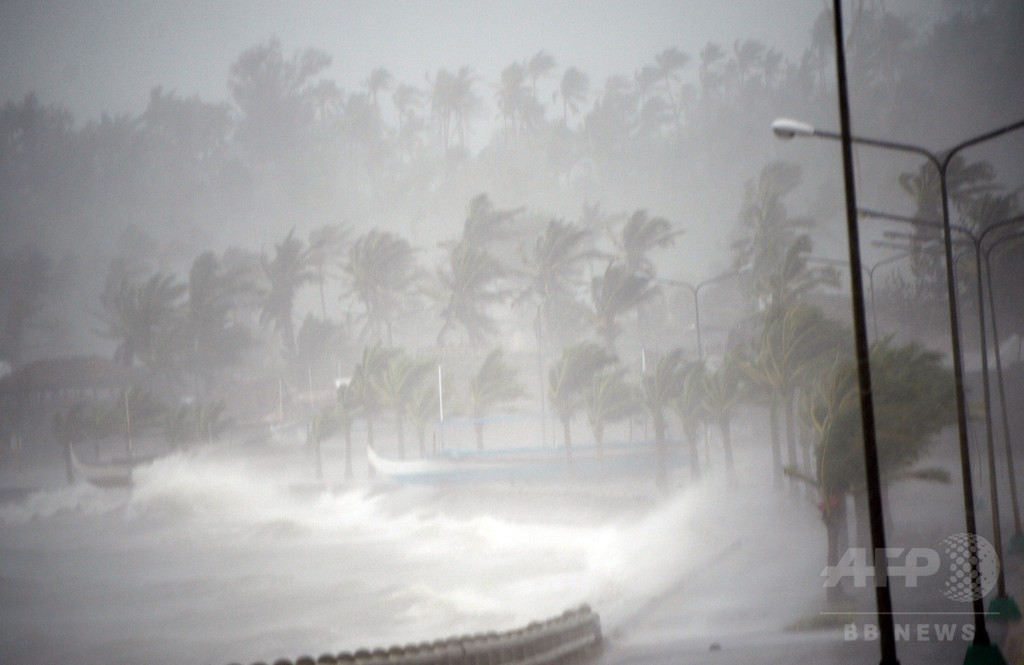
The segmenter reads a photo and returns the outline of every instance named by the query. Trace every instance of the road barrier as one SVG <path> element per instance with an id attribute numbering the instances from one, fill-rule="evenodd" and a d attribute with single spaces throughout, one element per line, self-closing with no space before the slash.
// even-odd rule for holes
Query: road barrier
<path id="1" fill-rule="evenodd" d="M 393 646 L 387 649 L 364 649 L 336 654 L 325 653 L 316 658 L 307 655 L 291 660 L 283 658 L 272 661 L 272 665 L 564 665 L 586 663 L 599 652 L 602 641 L 599 616 L 586 605 L 541 622 L 533 622 L 523 628 L 500 633 L 489 633 L 468 635 L 404 646 Z M 264 661 L 252 665 L 268 665 Z"/>

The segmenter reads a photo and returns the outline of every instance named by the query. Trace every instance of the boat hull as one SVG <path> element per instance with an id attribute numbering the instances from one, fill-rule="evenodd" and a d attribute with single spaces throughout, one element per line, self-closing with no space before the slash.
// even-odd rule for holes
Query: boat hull
<path id="1" fill-rule="evenodd" d="M 657 458 L 653 445 L 633 444 L 610 447 L 599 453 L 593 446 L 573 449 L 571 459 L 563 448 L 523 448 L 486 451 L 448 451 L 420 459 L 396 459 L 383 456 L 370 447 L 367 451 L 369 462 L 378 474 L 396 481 L 414 483 L 513 481 L 555 481 L 567 478 L 619 479 L 633 477 L 655 478 Z M 686 465 L 686 458 L 677 445 L 668 451 L 666 462 L 671 469 Z"/>
<path id="2" fill-rule="evenodd" d="M 131 486 L 134 464 L 130 462 L 116 462 L 101 464 L 94 464 L 82 462 L 78 457 L 72 445 L 70 451 L 72 470 L 75 478 L 83 480 L 93 485 L 106 488 L 125 487 Z"/>

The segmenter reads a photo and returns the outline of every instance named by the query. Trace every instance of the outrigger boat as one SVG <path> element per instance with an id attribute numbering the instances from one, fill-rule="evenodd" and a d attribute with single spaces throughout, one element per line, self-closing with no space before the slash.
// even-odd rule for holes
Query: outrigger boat
<path id="1" fill-rule="evenodd" d="M 368 461 L 379 475 L 401 482 L 420 483 L 449 482 L 528 481 L 558 480 L 568 477 L 603 478 L 654 477 L 656 462 L 656 453 L 652 443 L 632 443 L 606 446 L 602 454 L 593 446 L 573 447 L 571 464 L 564 448 L 521 448 L 474 451 L 456 450 L 445 451 L 423 458 L 397 459 L 383 456 L 371 447 L 367 449 Z M 668 468 L 677 468 L 686 464 L 686 455 L 676 443 L 668 446 Z"/>
<path id="2" fill-rule="evenodd" d="M 132 472 L 134 467 L 151 460 L 121 460 L 96 464 L 82 462 L 75 451 L 73 444 L 70 448 L 70 455 L 72 470 L 75 478 L 84 480 L 98 487 L 129 487 L 132 483 Z"/>

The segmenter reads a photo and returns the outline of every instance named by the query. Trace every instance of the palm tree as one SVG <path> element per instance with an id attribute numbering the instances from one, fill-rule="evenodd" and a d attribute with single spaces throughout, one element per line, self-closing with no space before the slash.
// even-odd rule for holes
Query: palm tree
<path id="1" fill-rule="evenodd" d="M 774 312 L 783 311 L 798 300 L 821 286 L 839 288 L 839 273 L 833 266 L 810 266 L 808 259 L 812 246 L 810 237 L 804 233 L 795 238 L 785 250 L 779 261 L 769 269 L 767 266 L 757 272 L 758 281 L 754 286 L 755 291 L 766 305 L 766 317 L 772 316 Z"/>
<path id="2" fill-rule="evenodd" d="M 325 288 L 328 275 L 326 266 L 340 253 L 348 235 L 348 230 L 340 225 L 325 225 L 312 230 L 309 235 L 307 255 L 309 264 L 315 273 L 315 278 L 319 291 L 321 310 L 321 319 L 327 320 Z"/>
<path id="3" fill-rule="evenodd" d="M 363 306 L 366 323 L 364 330 L 370 338 L 377 340 L 384 338 L 390 347 L 393 343 L 393 323 L 421 274 L 415 263 L 414 250 L 408 241 L 389 232 L 374 229 L 360 237 L 350 246 L 347 260 L 342 266 L 348 290 Z"/>
<path id="4" fill-rule="evenodd" d="M 514 235 L 520 230 L 515 227 L 516 217 L 524 211 L 523 207 L 512 209 L 497 209 L 486 194 L 479 194 L 470 201 L 466 219 L 464 223 L 461 242 L 475 248 L 487 249 L 492 243 Z"/>
<path id="5" fill-rule="evenodd" d="M 884 479 L 912 478 L 945 482 L 949 478 L 944 469 L 915 468 L 937 433 L 955 421 L 953 383 L 950 371 L 944 367 L 939 354 L 925 350 L 917 344 L 894 347 L 888 339 L 873 345 L 870 351 L 880 471 Z M 816 464 L 813 470 L 805 473 L 791 467 L 786 470 L 792 476 L 804 481 L 816 490 L 827 535 L 827 566 L 838 562 L 841 536 L 846 526 L 845 504 L 847 495 L 863 488 L 865 474 L 859 411 L 860 399 L 856 365 L 851 357 L 828 368 L 814 385 L 809 411 L 818 440 L 815 450 Z M 827 589 L 828 599 L 835 600 L 839 591 L 838 586 Z"/>
<path id="6" fill-rule="evenodd" d="M 630 272 L 643 274 L 653 277 L 656 273 L 653 262 L 648 258 L 648 253 L 655 248 L 664 248 L 672 245 L 676 237 L 682 234 L 682 230 L 674 229 L 669 221 L 660 217 L 649 217 L 646 210 L 638 210 L 631 215 L 623 229 L 618 245 L 622 253 L 624 263 Z"/>
<path id="7" fill-rule="evenodd" d="M 631 271 L 625 264 L 609 263 L 603 275 L 592 280 L 591 291 L 594 309 L 593 315 L 597 331 L 605 343 L 608 352 L 614 354 L 615 350 L 615 341 L 620 331 L 618 320 L 627 313 L 634 312 L 640 304 L 657 293 L 656 287 L 650 287 L 651 280 L 649 276 Z"/>
<path id="8" fill-rule="evenodd" d="M 739 81 L 741 86 L 745 83 L 749 74 L 756 69 L 759 63 L 763 60 L 766 49 L 765 45 L 755 40 L 748 39 L 743 41 L 737 40 L 734 43 L 733 48 Z"/>
<path id="9" fill-rule="evenodd" d="M 702 390 L 702 408 L 709 421 L 717 426 L 721 435 L 726 471 L 730 484 L 736 484 L 736 473 L 732 446 L 730 422 L 744 396 L 742 380 L 743 376 L 740 359 L 736 351 L 728 351 L 724 357 L 721 364 L 715 372 L 703 372 L 704 382 Z"/>
<path id="10" fill-rule="evenodd" d="M 681 98 L 677 99 L 672 90 L 672 83 L 679 81 L 678 72 L 690 62 L 690 56 L 675 47 L 670 47 L 655 56 L 655 69 L 664 86 L 677 128 L 679 127 L 681 112 Z"/>
<path id="11" fill-rule="evenodd" d="M 750 267 L 745 279 L 752 296 L 764 301 L 771 298 L 771 292 L 767 290 L 773 274 L 783 272 L 779 267 L 786 259 L 791 249 L 797 247 L 794 251 L 798 257 L 805 248 L 809 251 L 809 240 L 797 242 L 798 230 L 813 227 L 813 222 L 807 218 L 796 218 L 790 216 L 782 199 L 797 188 L 802 180 L 800 167 L 787 162 L 773 162 L 762 168 L 757 180 L 747 183 L 739 218 L 740 237 L 733 245 L 735 268 Z"/>
<path id="12" fill-rule="evenodd" d="M 227 270 L 213 252 L 205 252 L 195 259 L 189 272 L 187 291 L 188 298 L 185 304 L 185 327 L 188 338 L 188 355 L 196 385 L 195 398 L 199 399 L 199 381 L 202 376 L 208 384 L 215 372 L 238 361 L 242 353 L 251 340 L 250 332 L 235 320 L 234 314 L 240 306 L 240 297 L 255 288 L 238 270 Z"/>
<path id="13" fill-rule="evenodd" d="M 688 371 L 683 350 L 676 348 L 659 358 L 652 371 L 642 376 L 641 393 L 643 406 L 652 420 L 655 432 L 656 464 L 656 483 L 658 488 L 663 491 L 667 489 L 667 451 L 665 410 L 675 403 L 684 392 Z M 696 453 L 696 443 L 692 440 L 690 465 L 692 479 L 699 479 L 699 463 Z"/>
<path id="14" fill-rule="evenodd" d="M 610 368 L 594 373 L 584 395 L 584 403 L 588 421 L 593 433 L 602 471 L 604 467 L 604 435 L 606 425 L 629 418 L 636 412 L 640 405 L 636 389 L 625 381 L 625 371 L 620 368 Z"/>
<path id="15" fill-rule="evenodd" d="M 540 337 L 545 330 L 552 332 L 556 322 L 563 322 L 571 327 L 575 323 L 573 313 L 582 313 L 582 306 L 576 301 L 575 294 L 579 288 L 584 263 L 598 254 L 589 248 L 591 232 L 578 226 L 553 218 L 534 243 L 531 251 L 524 254 L 525 274 L 528 284 L 520 298 L 531 298 L 537 301 L 537 333 Z"/>
<path id="16" fill-rule="evenodd" d="M 494 407 L 514 401 L 525 395 L 525 391 L 516 378 L 516 370 L 506 362 L 501 347 L 496 347 L 487 356 L 470 381 L 468 412 L 473 421 L 478 449 L 483 450 L 483 420 Z"/>
<path id="17" fill-rule="evenodd" d="M 572 450 L 570 425 L 573 414 L 583 403 L 583 395 L 596 373 L 613 364 L 615 359 L 601 345 L 591 342 L 583 342 L 564 348 L 561 358 L 549 368 L 548 379 L 548 399 L 561 421 L 563 428 L 563 440 L 569 465 L 572 466 Z"/>
<path id="18" fill-rule="evenodd" d="M 720 64 L 725 57 L 725 52 L 719 44 L 710 41 L 700 52 L 699 79 L 702 91 L 702 96 L 706 103 L 713 103 L 718 96 L 723 79 Z"/>
<path id="19" fill-rule="evenodd" d="M 330 404 L 321 408 L 317 413 L 313 414 L 307 427 L 307 441 L 312 445 L 315 463 L 315 476 L 318 481 L 323 481 L 323 469 L 321 444 L 323 440 L 333 435 L 338 430 L 338 423 L 335 415 L 337 410 L 335 404 Z"/>
<path id="20" fill-rule="evenodd" d="M 427 425 L 438 420 L 440 409 L 438 386 L 437 381 L 423 381 L 416 386 L 409 397 L 406 408 L 407 414 L 414 424 L 416 431 L 419 448 L 420 457 L 424 457 L 427 453 L 426 444 L 426 431 Z"/>
<path id="21" fill-rule="evenodd" d="M 374 448 L 374 424 L 385 404 L 385 397 L 381 387 L 382 379 L 395 352 L 384 348 L 379 343 L 364 348 L 360 361 L 353 370 L 352 377 L 349 383 L 346 396 L 351 398 L 352 404 L 358 405 L 359 412 L 366 419 L 367 433 L 367 445 L 370 449 Z"/>
<path id="22" fill-rule="evenodd" d="M 179 312 L 180 300 L 187 288 L 171 274 L 157 273 L 141 284 L 133 282 L 127 275 L 113 276 L 120 271 L 112 264 L 112 280 L 108 280 L 107 286 L 101 301 L 104 308 L 103 317 L 106 328 L 104 335 L 118 341 L 114 359 L 127 367 L 133 366 L 135 359 L 140 358 L 150 364 L 154 362 L 160 333 L 173 324 Z"/>
<path id="23" fill-rule="evenodd" d="M 456 327 L 461 327 L 467 335 L 470 342 L 477 345 L 496 331 L 496 325 L 486 309 L 491 305 L 505 301 L 509 293 L 502 284 L 507 272 L 503 265 L 487 251 L 461 242 L 450 249 L 448 270 L 438 270 L 438 278 L 445 293 L 446 302 L 441 313 L 443 324 L 437 336 L 438 345 L 442 344 L 445 334 Z"/>
<path id="24" fill-rule="evenodd" d="M 53 430 L 55 438 L 61 447 L 66 469 L 66 476 L 68 484 L 73 484 L 75 480 L 71 456 L 71 447 L 78 443 L 88 440 L 95 435 L 97 417 L 95 407 L 84 402 L 76 402 L 63 413 L 59 412 L 53 414 Z"/>
<path id="25" fill-rule="evenodd" d="M 345 442 L 345 479 L 349 480 L 353 477 L 352 458 L 352 439 L 351 432 L 353 423 L 360 411 L 361 405 L 359 396 L 350 381 L 339 385 L 337 389 L 337 396 L 332 417 L 338 431 L 342 432 Z"/>
<path id="26" fill-rule="evenodd" d="M 682 378 L 682 388 L 669 405 L 681 423 L 688 443 L 690 460 L 691 481 L 698 482 L 701 477 L 701 470 L 699 462 L 699 429 L 706 416 L 704 408 L 704 388 L 706 380 L 707 370 L 702 360 L 682 364 L 681 370 Z"/>
<path id="27" fill-rule="evenodd" d="M 520 124 L 525 124 L 529 105 L 532 101 L 529 90 L 525 87 L 526 71 L 523 65 L 518 62 L 514 62 L 501 71 L 501 84 L 496 94 L 496 102 L 501 113 L 506 144 L 514 141 L 519 134 Z"/>
<path id="28" fill-rule="evenodd" d="M 579 113 L 581 103 L 586 100 L 589 93 L 590 78 L 580 70 L 574 67 L 569 67 L 563 74 L 559 88 L 563 104 L 563 124 L 567 124 L 567 118 L 570 111 L 575 115 Z"/>
<path id="29" fill-rule="evenodd" d="M 760 387 L 769 407 L 771 445 L 773 462 L 773 478 L 776 489 L 781 488 L 783 467 L 779 419 L 779 409 L 784 413 L 788 464 L 795 467 L 797 454 L 795 412 L 796 392 L 823 362 L 834 361 L 849 343 L 849 335 L 836 323 L 826 318 L 820 308 L 803 303 L 796 303 L 770 317 L 765 323 L 755 358 L 741 361 L 745 376 L 756 386 Z"/>
<path id="30" fill-rule="evenodd" d="M 415 87 L 407 84 L 399 84 L 392 94 L 392 101 L 398 113 L 398 132 L 399 136 L 404 135 L 405 131 L 414 115 L 414 109 L 418 107 L 422 104 L 423 92 Z"/>
<path id="31" fill-rule="evenodd" d="M 443 69 L 439 70 L 432 83 L 431 96 L 431 108 L 438 126 L 442 155 L 447 155 L 451 142 L 453 124 L 461 146 L 465 146 L 469 120 L 479 107 L 480 101 L 473 89 L 476 78 L 469 68 L 463 66 L 454 75 Z"/>
<path id="32" fill-rule="evenodd" d="M 380 393 L 385 403 L 392 408 L 395 418 L 399 450 L 399 457 L 405 459 L 405 450 L 404 421 L 408 412 L 409 402 L 416 391 L 429 377 L 434 365 L 430 362 L 418 361 L 400 350 L 394 350 L 383 373 L 379 378 Z"/>
<path id="33" fill-rule="evenodd" d="M 379 113 L 378 95 L 380 91 L 389 89 L 394 78 L 386 68 L 375 68 L 371 73 L 366 83 L 369 93 L 370 99 L 375 110 Z"/>
<path id="34" fill-rule="evenodd" d="M 525 73 L 531 80 L 531 91 L 533 100 L 537 101 L 537 93 L 536 89 L 538 80 L 552 72 L 556 66 L 556 61 L 551 55 L 542 50 L 531 56 L 527 62 L 525 68 Z"/>
<path id="35" fill-rule="evenodd" d="M 294 237 L 293 228 L 283 241 L 276 245 L 273 259 L 264 254 L 260 258 L 260 263 L 267 286 L 260 317 L 260 323 L 264 325 L 273 321 L 275 329 L 281 336 L 287 357 L 293 357 L 295 352 L 295 339 L 293 315 L 295 297 L 298 290 L 305 284 L 316 280 L 316 273 L 310 268 L 308 254 L 301 240 Z"/>

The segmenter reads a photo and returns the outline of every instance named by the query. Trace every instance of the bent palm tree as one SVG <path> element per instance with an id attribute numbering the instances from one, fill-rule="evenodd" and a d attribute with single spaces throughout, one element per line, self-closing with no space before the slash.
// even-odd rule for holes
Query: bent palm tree
<path id="1" fill-rule="evenodd" d="M 658 488 L 663 491 L 667 489 L 667 451 L 665 410 L 673 404 L 684 390 L 686 378 L 685 356 L 682 349 L 676 348 L 659 358 L 652 371 L 642 376 L 641 393 L 643 406 L 653 422 L 655 433 L 656 461 L 656 483 Z M 697 467 L 698 461 L 694 455 L 690 461 L 691 469 Z"/>
<path id="2" fill-rule="evenodd" d="M 102 299 L 104 307 L 103 320 L 107 327 L 103 335 L 118 341 L 114 359 L 128 367 L 132 367 L 137 357 L 150 364 L 154 361 L 161 332 L 171 325 L 177 315 L 181 297 L 185 294 L 187 287 L 170 274 L 156 273 L 144 282 L 136 284 L 123 274 L 115 282 L 109 283 Z M 111 270 L 117 272 L 113 265 Z"/>
<path id="3" fill-rule="evenodd" d="M 743 376 L 739 358 L 735 352 L 731 351 L 724 356 L 722 363 L 715 372 L 704 372 L 704 381 L 702 407 L 709 421 L 715 424 L 721 435 L 723 452 L 728 480 L 732 484 L 736 484 L 736 474 L 731 435 L 731 421 L 736 409 L 744 395 L 742 380 Z"/>
<path id="4" fill-rule="evenodd" d="M 473 418 L 477 447 L 483 450 L 483 419 L 495 406 L 513 401 L 525 395 L 523 388 L 516 379 L 516 370 L 505 361 L 502 349 L 498 347 L 490 352 L 470 381 L 469 402 L 469 416 Z"/>
<path id="5" fill-rule="evenodd" d="M 295 352 L 295 337 L 293 315 L 295 297 L 297 292 L 304 284 L 315 281 L 316 275 L 309 265 L 307 251 L 304 247 L 302 241 L 294 237 L 294 228 L 284 240 L 276 245 L 273 258 L 269 257 L 265 254 L 260 257 L 260 263 L 268 288 L 265 295 L 259 322 L 264 325 L 273 321 L 275 330 L 281 335 L 287 357 L 292 357 Z"/>
<path id="6" fill-rule="evenodd" d="M 405 446 L 404 423 L 408 410 L 408 404 L 411 397 L 419 387 L 428 378 L 434 363 L 418 361 L 401 351 L 397 350 L 392 353 L 383 372 L 379 378 L 380 393 L 385 403 L 393 410 L 395 418 L 400 458 L 405 458 Z"/>
<path id="7" fill-rule="evenodd" d="M 702 360 L 683 364 L 679 370 L 682 387 L 671 401 L 669 405 L 676 414 L 682 425 L 688 443 L 690 460 L 691 481 L 696 482 L 700 480 L 701 476 L 698 447 L 699 427 L 706 414 L 703 409 L 706 368 Z"/>
<path id="8" fill-rule="evenodd" d="M 382 378 L 386 371 L 394 352 L 384 348 L 379 344 L 364 348 L 360 362 L 353 369 L 352 378 L 347 387 L 351 397 L 366 421 L 367 431 L 367 445 L 370 449 L 374 448 L 374 422 L 383 409 L 385 401 L 381 386 Z"/>
<path id="9" fill-rule="evenodd" d="M 558 415 L 563 427 L 563 438 L 568 464 L 572 466 L 572 450 L 570 425 L 573 414 L 582 405 L 584 392 L 595 374 L 614 362 L 614 358 L 600 345 L 593 342 L 583 342 L 565 348 L 560 359 L 549 368 L 548 379 L 548 400 Z"/>
<path id="10" fill-rule="evenodd" d="M 614 354 L 615 350 L 615 342 L 620 332 L 618 320 L 627 313 L 635 312 L 639 305 L 657 293 L 657 289 L 650 286 L 650 277 L 632 272 L 623 264 L 610 263 L 602 276 L 592 279 L 591 292 L 594 309 L 593 316 L 597 332 L 604 341 L 608 352 Z"/>
<path id="11" fill-rule="evenodd" d="M 579 113 L 581 104 L 588 97 L 590 81 L 588 76 L 580 70 L 574 67 L 569 67 L 563 74 L 559 88 L 563 104 L 563 124 L 567 124 L 568 115 L 570 111 L 575 115 Z"/>
<path id="12" fill-rule="evenodd" d="M 379 341 L 384 337 L 390 347 L 393 342 L 392 328 L 394 320 L 420 275 L 415 262 L 414 251 L 409 242 L 391 233 L 374 229 L 356 240 L 350 247 L 347 260 L 342 266 L 349 292 L 363 305 L 366 322 L 365 332 L 369 332 L 372 339 Z"/>
<path id="13" fill-rule="evenodd" d="M 507 272 L 496 258 L 484 250 L 460 242 L 450 250 L 448 271 L 439 271 L 438 277 L 447 295 L 447 301 L 442 310 L 443 324 L 437 338 L 439 346 L 448 332 L 456 327 L 462 327 L 472 344 L 481 343 L 496 331 L 496 325 L 486 309 L 491 305 L 503 302 L 509 294 L 502 284 Z"/>
<path id="14" fill-rule="evenodd" d="M 942 365 L 940 355 L 913 344 L 896 347 L 887 340 L 872 345 L 870 353 L 873 392 L 875 399 L 879 466 L 883 479 L 910 478 L 945 482 L 949 476 L 943 469 L 914 468 L 934 440 L 934 435 L 955 421 L 953 383 L 950 371 Z M 827 565 L 835 565 L 838 559 L 840 538 L 846 526 L 845 503 L 847 495 L 863 487 L 865 476 L 860 411 L 859 385 L 854 359 L 837 363 L 819 379 L 814 388 L 808 414 L 819 440 L 815 449 L 816 465 L 810 474 L 788 467 L 789 474 L 806 482 L 816 490 L 827 535 Z M 835 600 L 839 587 L 830 587 L 827 592 L 829 600 Z"/>
<path id="15" fill-rule="evenodd" d="M 602 471 L 604 467 L 604 435 L 606 425 L 629 418 L 636 412 L 640 405 L 636 389 L 625 381 L 625 371 L 620 368 L 616 369 L 609 368 L 594 373 L 583 397 L 587 418 L 593 433 Z"/>
<path id="16" fill-rule="evenodd" d="M 629 272 L 653 277 L 655 273 L 654 264 L 647 255 L 654 249 L 670 247 L 674 242 L 676 237 L 682 234 L 683 230 L 674 228 L 668 220 L 660 217 L 649 217 L 646 210 L 638 210 L 630 216 L 622 230 L 621 237 L 617 242 L 622 253 L 624 262 Z"/>

